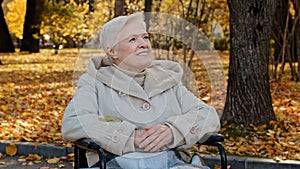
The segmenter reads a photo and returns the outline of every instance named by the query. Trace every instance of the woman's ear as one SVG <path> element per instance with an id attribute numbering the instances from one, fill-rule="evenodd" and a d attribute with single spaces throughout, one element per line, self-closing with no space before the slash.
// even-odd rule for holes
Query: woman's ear
<path id="1" fill-rule="evenodd" d="M 111 58 L 116 59 L 117 57 L 116 52 L 113 48 L 109 48 L 108 46 L 107 51 L 107 53 Z"/>

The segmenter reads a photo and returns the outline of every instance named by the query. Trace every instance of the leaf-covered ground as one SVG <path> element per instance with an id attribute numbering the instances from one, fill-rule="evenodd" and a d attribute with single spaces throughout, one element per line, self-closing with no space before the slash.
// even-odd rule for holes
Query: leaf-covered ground
<path id="1" fill-rule="evenodd" d="M 50 50 L 42 50 L 37 54 L 18 53 L 10 54 L 0 54 L 0 59 L 3 63 L 0 68 L 0 140 L 5 140 L 31 142 L 38 144 L 44 144 L 51 143 L 63 146 L 71 146 L 62 140 L 60 128 L 63 112 L 73 94 L 74 70 L 75 63 L 80 51 L 76 49 L 65 49 L 59 51 L 59 55 L 53 55 Z M 272 121 L 270 124 L 261 126 L 244 126 L 228 125 L 220 131 L 226 138 L 224 145 L 228 154 L 272 158 L 276 160 L 291 159 L 300 161 L 300 83 L 289 81 L 289 74 L 285 73 L 283 82 L 270 81 L 274 108 L 278 121 Z M 224 68 L 228 67 L 228 53 L 220 53 L 222 60 L 223 58 Z M 205 91 L 200 95 L 204 101 L 209 97 L 205 95 Z M 202 84 L 201 90 L 206 90 L 210 86 Z M 204 147 L 200 151 L 212 151 L 210 148 Z"/>

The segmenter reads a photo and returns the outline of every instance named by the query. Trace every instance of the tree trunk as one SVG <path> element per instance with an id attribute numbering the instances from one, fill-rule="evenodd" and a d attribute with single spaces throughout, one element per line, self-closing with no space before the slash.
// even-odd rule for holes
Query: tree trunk
<path id="1" fill-rule="evenodd" d="M 89 7 L 89 12 L 94 12 L 95 8 L 94 7 L 94 0 L 90 0 L 88 1 Z"/>
<path id="2" fill-rule="evenodd" d="M 9 32 L 4 16 L 3 10 L 1 5 L 3 1 L 4 0 L 0 0 L 0 52 L 15 52 L 15 49 L 10 35 Z"/>
<path id="3" fill-rule="evenodd" d="M 152 10 L 152 0 L 145 0 L 145 7 L 144 12 L 151 12 Z"/>
<path id="4" fill-rule="evenodd" d="M 242 0 L 238 1 L 234 0 L 228 0 L 228 3 L 230 11 L 230 44 L 231 42 L 230 55 L 229 75 L 226 101 L 222 118 L 222 122 L 230 122 L 247 125 L 252 124 L 257 125 L 266 124 L 271 120 L 276 120 L 272 105 L 272 100 L 270 91 L 268 67 L 270 50 L 269 45 L 270 36 L 275 8 L 276 0 Z"/>
<path id="5" fill-rule="evenodd" d="M 124 11 L 125 7 L 124 9 L 125 4 L 125 0 L 115 0 L 115 17 L 119 16 L 124 15 L 125 9 Z"/>
<path id="6" fill-rule="evenodd" d="M 40 52 L 39 51 L 39 46 L 40 26 L 41 22 L 40 17 L 42 4 L 41 0 L 27 0 L 27 4 L 25 20 L 23 32 L 23 37 L 20 51 L 28 51 L 34 53 Z"/>
<path id="7" fill-rule="evenodd" d="M 149 22 L 151 14 L 149 14 L 152 10 L 152 0 L 145 0 L 145 7 L 144 12 L 146 13 L 145 16 L 145 22 L 147 26 L 147 32 L 149 27 Z"/>

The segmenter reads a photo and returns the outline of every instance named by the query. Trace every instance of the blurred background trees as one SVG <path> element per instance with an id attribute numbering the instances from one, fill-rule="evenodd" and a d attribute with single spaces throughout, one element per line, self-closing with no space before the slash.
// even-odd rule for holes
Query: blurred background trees
<path id="1" fill-rule="evenodd" d="M 282 76 L 286 63 L 290 66 L 292 79 L 293 80 L 300 81 L 300 65 L 297 66 L 295 63 L 299 63 L 300 57 L 300 26 L 299 22 L 300 18 L 300 0 L 277 0 L 276 12 L 275 14 L 272 33 L 273 52 L 273 56 L 271 57 L 273 65 L 272 68 L 272 77 L 275 79 L 281 80 Z M 278 71 L 278 66 L 279 62 L 282 65 Z"/>
<path id="2" fill-rule="evenodd" d="M 125 15 L 139 11 L 167 13 L 171 15 L 175 15 L 185 19 L 197 26 L 209 37 L 216 42 L 216 47 L 226 51 L 229 47 L 229 28 L 228 21 L 229 15 L 226 0 L 215 1 L 211 0 L 182 0 L 178 1 L 172 0 L 114 0 L 110 1 L 104 0 L 48 0 L 44 1 L 34 0 L 7 0 L 2 3 L 5 19 L 9 29 L 10 34 L 16 47 L 22 47 L 22 39 L 24 44 L 27 40 L 23 40 L 25 33 L 30 32 L 32 39 L 38 39 L 40 43 L 40 47 L 48 47 L 50 41 L 57 49 L 61 44 L 65 47 L 81 47 L 93 34 L 96 30 L 100 30 L 104 22 L 116 16 Z M 35 15 L 30 20 L 30 14 Z M 27 50 L 31 52 L 39 52 L 32 50 Z M 28 18 L 26 23 L 25 14 Z M 26 29 L 23 33 L 24 25 Z M 35 29 L 30 31 L 28 28 Z M 171 43 L 179 43 L 175 41 Z M 28 24 L 28 22 L 34 22 Z"/>
<path id="3" fill-rule="evenodd" d="M 38 49 L 32 50 L 26 49 L 27 40 L 32 45 L 31 39 L 39 42 L 38 48 L 53 47 L 57 49 L 62 46 L 67 47 L 80 47 L 92 37 L 98 38 L 93 33 L 101 29 L 101 25 L 108 20 L 116 16 L 129 14 L 138 11 L 167 13 L 184 19 L 192 23 L 196 26 L 214 43 L 214 47 L 219 50 L 227 50 L 230 48 L 229 35 L 229 14 L 228 5 L 226 0 L 138 0 L 48 0 L 44 1 L 34 0 L 16 0 L 0 0 L 6 23 L 2 20 L 0 32 L 2 41 L 6 36 L 5 25 L 7 25 L 10 34 L 15 47 L 20 48 L 25 51 L 34 52 L 38 52 Z M 280 80 L 285 66 L 278 67 L 278 63 L 284 65 L 286 63 L 290 66 L 293 80 L 299 80 L 299 76 L 300 66 L 295 64 L 299 59 L 300 30 L 299 23 L 299 0 L 277 0 L 276 9 L 273 25 L 271 41 L 271 48 L 272 54 L 270 58 L 272 65 L 272 78 Z M 162 36 L 152 45 L 158 47 L 163 46 L 168 50 L 176 50 L 182 47 L 181 43 L 169 37 Z M 5 40 L 7 43 L 1 45 L 1 52 L 8 51 L 14 51 L 11 45 L 9 48 L 9 41 Z M 184 53 L 193 55 L 189 49 L 184 49 Z M 28 18 L 26 23 L 25 18 L 26 12 Z M 35 17 L 30 18 L 30 14 Z M 23 33 L 24 26 L 26 29 Z"/>

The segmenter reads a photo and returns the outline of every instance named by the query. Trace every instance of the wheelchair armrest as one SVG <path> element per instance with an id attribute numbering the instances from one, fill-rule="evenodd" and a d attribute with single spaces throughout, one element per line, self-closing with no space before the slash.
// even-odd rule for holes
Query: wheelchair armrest
<path id="1" fill-rule="evenodd" d="M 215 133 L 211 134 L 207 140 L 204 142 L 200 144 L 207 145 L 211 145 L 218 142 L 223 142 L 224 140 L 224 139 L 223 135 Z"/>
<path id="2" fill-rule="evenodd" d="M 202 143 L 198 142 L 203 145 L 214 146 L 218 148 L 219 150 L 220 155 L 221 159 L 221 168 L 223 169 L 227 169 L 227 157 L 226 152 L 222 144 L 220 143 L 223 142 L 224 142 L 224 138 L 223 135 L 215 133 L 210 133 L 208 139 L 204 142 Z"/>
<path id="3" fill-rule="evenodd" d="M 76 146 L 79 148 L 87 150 L 98 150 L 102 147 L 101 146 L 94 142 L 92 139 L 88 138 L 84 138 L 82 139 L 81 139 L 77 141 L 76 142 Z"/>

